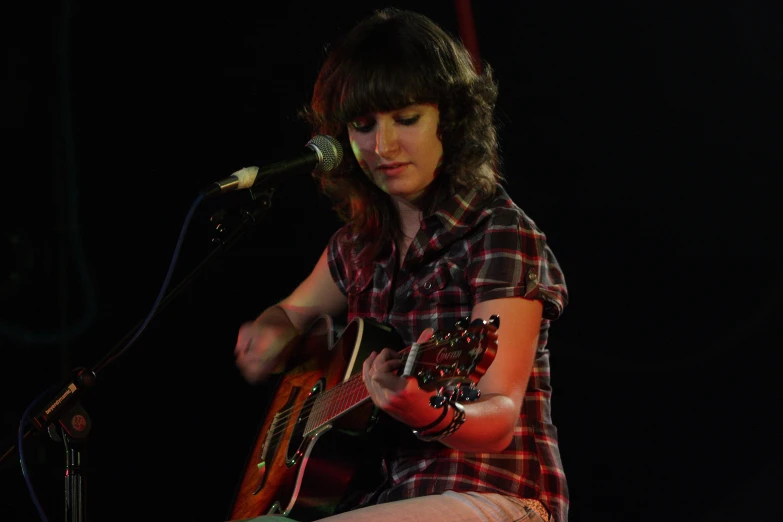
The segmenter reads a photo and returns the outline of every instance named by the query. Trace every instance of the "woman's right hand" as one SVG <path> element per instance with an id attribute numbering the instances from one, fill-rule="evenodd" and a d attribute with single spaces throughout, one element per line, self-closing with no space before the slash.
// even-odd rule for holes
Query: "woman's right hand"
<path id="1" fill-rule="evenodd" d="M 347 298 L 340 290 L 332 278 L 328 264 L 328 250 L 324 249 L 318 262 L 309 276 L 286 298 L 275 305 L 268 307 L 255 321 L 244 323 L 239 330 L 235 351 L 236 363 L 241 373 L 248 382 L 257 383 L 273 373 L 281 371 L 286 361 L 295 345 L 292 341 L 302 332 L 306 331 L 318 317 L 325 314 L 335 318 L 347 310 Z"/>
<path id="2" fill-rule="evenodd" d="M 297 335 L 297 331 L 290 323 L 270 322 L 262 321 L 260 317 L 259 320 L 244 323 L 240 327 L 234 352 L 237 366 L 245 379 L 251 383 L 258 383 L 273 373 L 281 361 L 280 354 L 288 343 Z"/>

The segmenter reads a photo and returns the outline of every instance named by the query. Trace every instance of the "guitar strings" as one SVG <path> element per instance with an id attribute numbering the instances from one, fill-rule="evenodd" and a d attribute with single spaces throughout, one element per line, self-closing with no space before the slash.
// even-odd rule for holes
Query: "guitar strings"
<path id="1" fill-rule="evenodd" d="M 317 396 L 315 400 L 305 404 L 301 410 L 301 418 L 308 419 L 312 415 L 311 411 L 317 407 L 318 412 L 327 412 L 326 418 L 330 417 L 329 413 L 334 407 L 336 403 L 339 407 L 335 409 L 340 412 L 348 408 L 343 407 L 346 398 L 354 401 L 348 406 L 354 406 L 369 396 L 361 378 L 361 374 L 357 374 L 348 380 L 341 383 L 336 387 L 326 390 Z M 286 423 L 295 412 L 296 405 L 287 409 L 280 410 L 276 417 L 278 421 L 282 421 Z M 343 397 L 338 402 L 330 400 L 335 396 L 339 394 L 347 395 L 351 394 L 355 397 Z M 419 367 L 435 367 L 438 363 L 419 363 Z M 357 400 L 355 396 L 356 392 L 365 392 Z M 350 386 L 350 384 L 360 383 L 360 386 Z M 328 406 L 324 408 L 322 402 L 327 402 Z M 282 426 L 282 431 L 286 430 L 288 426 Z M 275 432 L 270 434 L 272 436 L 279 434 Z"/>
<path id="2" fill-rule="evenodd" d="M 302 420 L 307 419 L 305 433 L 309 433 L 312 429 L 307 429 L 310 423 L 312 411 L 324 401 L 328 401 L 330 407 L 324 408 L 318 408 L 318 413 L 328 412 L 334 404 L 329 401 L 332 397 L 340 393 L 355 395 L 357 391 L 364 391 L 364 396 L 358 399 L 353 398 L 355 402 L 348 407 L 353 406 L 370 396 L 361 378 L 361 374 L 357 374 L 340 384 L 321 393 L 312 401 L 306 402 L 300 411 Z M 296 405 L 285 409 L 281 410 L 274 416 L 274 421 L 278 422 L 282 421 L 283 425 L 274 431 L 268 433 L 267 437 L 277 437 L 288 429 L 288 421 L 295 412 Z M 440 347 L 444 340 L 432 339 L 419 344 L 421 353 Z M 419 363 L 419 367 L 435 367 L 438 363 Z M 410 347 L 400 350 L 400 354 L 405 355 L 410 352 Z M 347 408 L 340 407 L 336 411 L 344 412 Z M 344 397 L 339 404 L 345 404 L 344 399 L 352 397 Z M 355 386 L 358 382 L 362 386 Z M 328 413 L 324 418 L 329 418 Z M 317 423 L 319 427 L 323 423 Z"/>
<path id="3" fill-rule="evenodd" d="M 333 410 L 334 404 L 328 400 L 338 393 L 345 392 L 345 388 L 349 388 L 348 393 L 356 394 L 357 391 L 368 393 L 361 380 L 361 374 L 357 374 L 346 381 L 333 388 L 325 391 L 315 398 L 315 400 L 305 404 L 301 410 L 301 415 L 302 419 L 307 419 L 307 427 L 310 423 L 312 410 L 318 407 L 318 413 L 328 412 L 325 418 L 329 418 L 329 412 Z M 295 406 L 286 410 L 282 410 L 275 416 L 277 421 L 283 421 L 284 425 L 279 430 L 269 433 L 268 436 L 275 437 L 287 429 L 287 422 L 294 413 Z M 438 339 L 431 339 L 420 344 L 420 349 L 425 352 L 434 348 L 438 348 L 443 341 Z M 363 394 L 359 399 L 353 398 L 354 402 L 349 406 L 354 406 L 369 396 Z M 437 366 L 437 363 L 418 363 L 422 367 L 432 367 Z M 399 352 L 403 355 L 411 351 L 409 347 Z M 325 400 L 328 405 L 325 409 L 320 407 Z M 341 407 L 336 409 L 339 413 L 348 409 Z M 344 404 L 345 398 L 338 404 Z M 357 381 L 361 386 L 354 386 Z M 309 433 L 312 429 L 308 430 L 306 429 L 305 433 Z M 320 426 L 323 423 L 315 423 Z M 351 384 L 355 384 L 351 389 Z"/>
<path id="4" fill-rule="evenodd" d="M 313 411 L 319 405 L 318 412 L 329 411 L 330 407 L 324 408 L 320 407 L 323 401 L 327 401 L 339 392 L 341 392 L 345 395 L 354 395 L 359 391 L 364 391 L 364 396 L 350 405 L 352 406 L 358 404 L 362 400 L 366 399 L 369 395 L 361 379 L 361 373 L 342 383 L 338 387 L 327 390 L 320 394 L 312 401 L 306 402 L 302 408 L 300 416 L 303 420 L 307 419 L 308 425 Z M 279 435 L 288 429 L 287 421 L 296 413 L 294 406 L 289 408 L 282 410 L 275 416 L 275 420 L 279 421 L 283 421 L 283 425 L 275 431 L 269 433 L 269 436 L 274 437 Z M 349 399 L 352 397 L 345 397 L 340 400 L 340 404 L 345 404 L 345 398 Z M 306 428 L 305 433 L 309 433 L 313 429 L 307 430 Z M 357 382 L 360 386 L 356 386 Z"/>

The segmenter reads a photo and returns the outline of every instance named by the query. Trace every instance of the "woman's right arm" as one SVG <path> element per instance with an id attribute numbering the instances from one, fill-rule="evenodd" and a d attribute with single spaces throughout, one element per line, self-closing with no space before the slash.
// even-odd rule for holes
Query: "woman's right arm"
<path id="1" fill-rule="evenodd" d="M 321 315 L 326 314 L 335 317 L 343 313 L 347 306 L 347 298 L 339 289 L 332 278 L 327 261 L 327 250 L 325 249 L 313 270 L 308 276 L 288 297 L 263 311 L 256 320 L 244 323 L 240 328 L 235 349 L 236 363 L 240 371 L 247 381 L 255 383 L 280 370 L 290 354 L 291 341 L 305 330 Z"/>

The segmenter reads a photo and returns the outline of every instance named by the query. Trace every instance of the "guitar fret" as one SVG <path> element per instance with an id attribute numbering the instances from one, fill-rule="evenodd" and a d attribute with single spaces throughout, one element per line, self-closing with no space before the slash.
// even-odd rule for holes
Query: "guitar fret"
<path id="1" fill-rule="evenodd" d="M 347 398 L 345 390 L 341 389 L 341 393 L 339 394 L 339 398 L 337 402 L 337 411 L 344 411 L 346 410 Z M 347 381 L 346 384 L 350 383 L 350 381 Z M 347 391 L 348 387 L 346 387 Z"/>
<path id="2" fill-rule="evenodd" d="M 323 419 L 325 415 L 323 409 L 319 403 L 319 406 L 317 414 L 315 418 L 317 421 L 316 426 L 322 424 L 322 419 Z"/>
<path id="3" fill-rule="evenodd" d="M 329 422 L 341 414 L 347 411 L 369 396 L 360 375 L 357 375 L 344 382 L 336 387 L 324 392 L 317 397 L 313 403 L 312 409 L 305 427 L 305 432 L 308 433 L 315 429 Z"/>
<path id="4" fill-rule="evenodd" d="M 309 433 L 311 426 L 317 418 L 318 417 L 318 413 L 317 400 L 314 404 L 307 421 L 305 431 Z"/>

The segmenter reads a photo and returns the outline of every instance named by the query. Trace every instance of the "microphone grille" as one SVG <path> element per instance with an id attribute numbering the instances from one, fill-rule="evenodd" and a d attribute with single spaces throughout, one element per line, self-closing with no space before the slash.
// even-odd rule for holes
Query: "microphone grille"
<path id="1" fill-rule="evenodd" d="M 321 171 L 328 172 L 337 167 L 341 162 L 343 158 L 343 149 L 341 144 L 334 137 L 327 135 L 316 135 L 309 141 L 307 145 L 315 149 L 320 153 L 321 159 L 319 163 L 319 167 Z"/>

